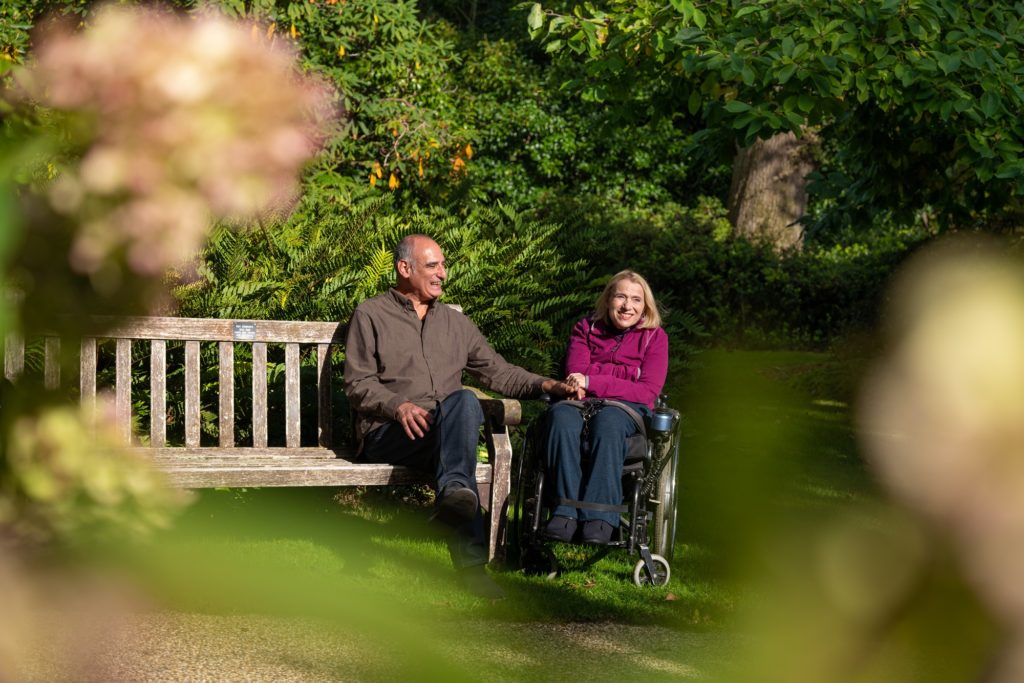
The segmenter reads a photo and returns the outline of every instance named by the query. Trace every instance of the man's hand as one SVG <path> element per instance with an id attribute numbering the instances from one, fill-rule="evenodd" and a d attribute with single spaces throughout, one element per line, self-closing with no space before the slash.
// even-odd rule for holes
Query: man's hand
<path id="1" fill-rule="evenodd" d="M 577 400 L 582 400 L 585 396 L 585 391 L 580 387 L 564 382 L 559 381 L 552 379 L 546 379 L 541 386 L 543 392 L 556 396 L 566 398 L 573 398 Z"/>
<path id="2" fill-rule="evenodd" d="M 430 429 L 432 422 L 432 415 L 426 410 L 418 406 L 411 402 L 405 402 L 398 407 L 396 413 L 396 419 L 402 426 L 408 437 L 412 440 L 423 437 Z"/>

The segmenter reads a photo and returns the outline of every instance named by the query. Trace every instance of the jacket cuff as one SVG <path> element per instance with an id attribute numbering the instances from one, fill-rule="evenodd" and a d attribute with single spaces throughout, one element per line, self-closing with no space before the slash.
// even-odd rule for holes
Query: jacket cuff
<path id="1" fill-rule="evenodd" d="M 400 396 L 395 396 L 386 403 L 384 407 L 385 417 L 392 420 L 397 420 L 397 408 L 408 400 Z"/>

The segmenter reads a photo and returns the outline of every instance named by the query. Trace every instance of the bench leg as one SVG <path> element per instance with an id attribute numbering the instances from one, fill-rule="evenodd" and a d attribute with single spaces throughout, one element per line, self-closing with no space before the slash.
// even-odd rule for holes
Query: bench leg
<path id="1" fill-rule="evenodd" d="M 501 542 L 505 531 L 507 515 L 507 502 L 510 490 L 511 461 L 513 452 L 510 438 L 506 430 L 495 431 L 493 435 L 494 453 L 492 463 L 491 502 L 489 511 L 490 527 L 489 550 L 488 557 L 491 562 L 504 560 L 504 548 Z"/>

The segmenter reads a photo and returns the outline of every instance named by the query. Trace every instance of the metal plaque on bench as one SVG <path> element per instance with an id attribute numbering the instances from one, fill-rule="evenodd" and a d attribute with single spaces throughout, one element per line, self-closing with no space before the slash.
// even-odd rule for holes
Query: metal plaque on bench
<path id="1" fill-rule="evenodd" d="M 239 341 L 252 341 L 256 339 L 256 322 L 233 322 L 233 339 Z"/>

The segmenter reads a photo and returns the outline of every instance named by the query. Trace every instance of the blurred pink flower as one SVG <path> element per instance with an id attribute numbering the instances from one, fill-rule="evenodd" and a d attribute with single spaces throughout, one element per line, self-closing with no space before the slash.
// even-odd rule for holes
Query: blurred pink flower
<path id="1" fill-rule="evenodd" d="M 86 29 L 78 34 L 56 23 L 39 40 L 34 62 L 20 78 L 25 94 L 42 105 L 80 115 L 89 125 L 90 137 L 82 159 L 64 170 L 48 190 L 51 207 L 80 226 L 69 260 L 75 271 L 92 275 L 111 259 L 123 259 L 128 267 L 143 277 L 158 276 L 195 253 L 213 220 L 243 221 L 290 204 L 295 199 L 299 171 L 320 145 L 329 104 L 328 89 L 297 72 L 294 54 L 252 38 L 249 30 L 216 15 L 183 17 L 151 9 L 108 7 L 96 13 Z"/>

